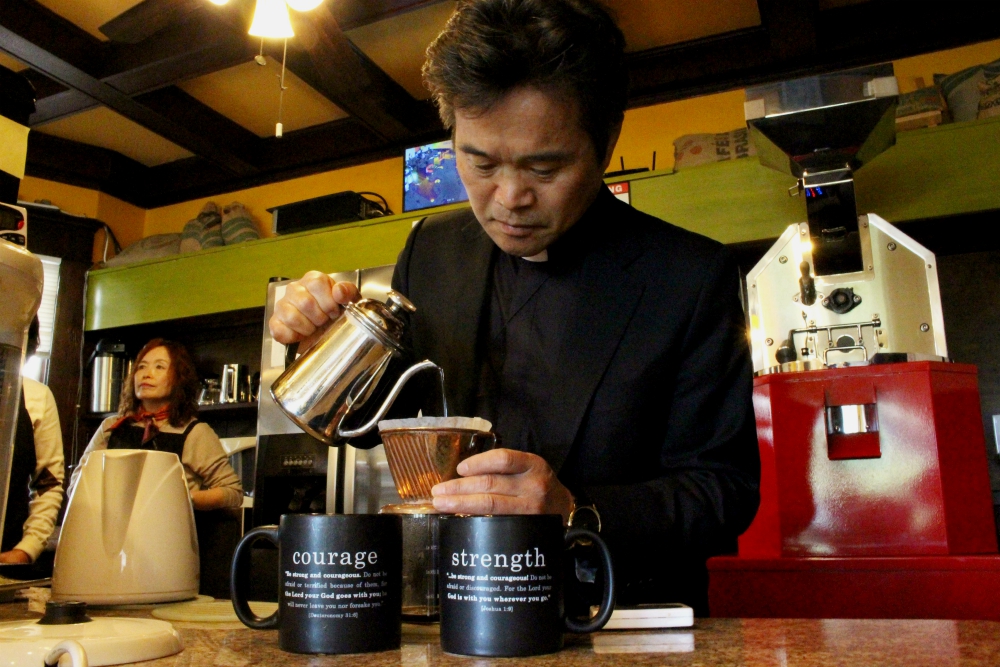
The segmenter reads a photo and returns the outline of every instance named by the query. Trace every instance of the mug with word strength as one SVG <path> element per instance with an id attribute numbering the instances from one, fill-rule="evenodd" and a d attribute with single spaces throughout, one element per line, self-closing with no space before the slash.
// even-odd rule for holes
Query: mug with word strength
<path id="1" fill-rule="evenodd" d="M 583 633 L 598 631 L 609 619 L 614 607 L 614 579 L 610 554 L 604 542 L 593 532 L 580 529 L 565 530 L 560 515 L 514 515 L 508 516 L 440 516 L 439 575 L 441 637 L 442 649 L 448 653 L 479 656 L 523 656 L 551 653 L 562 649 L 564 631 Z M 602 602 L 597 615 L 590 619 L 575 619 L 564 615 L 564 587 L 574 582 L 564 581 L 566 550 L 578 540 L 588 540 L 597 547 L 604 576 Z"/>

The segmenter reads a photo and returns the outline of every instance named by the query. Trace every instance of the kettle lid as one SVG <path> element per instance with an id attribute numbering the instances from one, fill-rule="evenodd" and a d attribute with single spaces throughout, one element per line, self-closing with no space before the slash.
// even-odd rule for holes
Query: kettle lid
<path id="1" fill-rule="evenodd" d="M 391 289 L 388 293 L 387 302 L 383 303 L 376 299 L 365 299 L 355 303 L 347 304 L 346 310 L 357 318 L 360 324 L 373 334 L 389 347 L 399 350 L 406 324 L 404 320 L 405 314 L 417 311 L 416 306 L 402 294 Z"/>

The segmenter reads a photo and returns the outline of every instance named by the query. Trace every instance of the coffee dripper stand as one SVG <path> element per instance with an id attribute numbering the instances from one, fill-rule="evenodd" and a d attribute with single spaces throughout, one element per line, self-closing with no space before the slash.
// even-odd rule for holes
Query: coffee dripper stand
<path id="1" fill-rule="evenodd" d="M 451 426 L 423 426 L 388 428 L 380 431 L 387 461 L 398 493 L 404 503 L 382 506 L 380 513 L 401 515 L 403 530 L 403 619 L 412 622 L 433 622 L 439 619 L 438 568 L 438 512 L 433 506 L 431 488 L 438 483 L 457 478 L 457 466 L 464 459 L 496 446 L 497 440 L 494 433 Z"/>
<path id="2" fill-rule="evenodd" d="M 437 557 L 438 545 L 438 514 L 431 503 L 384 505 L 378 513 L 399 515 L 402 520 L 402 540 L 403 548 L 402 571 L 402 620 L 415 623 L 430 623 L 439 621 L 438 579 Z"/>

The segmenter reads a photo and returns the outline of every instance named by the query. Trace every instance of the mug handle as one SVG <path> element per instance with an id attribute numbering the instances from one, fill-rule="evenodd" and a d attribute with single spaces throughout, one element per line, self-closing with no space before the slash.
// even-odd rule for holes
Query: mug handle
<path id="1" fill-rule="evenodd" d="M 476 454 L 491 450 L 497 448 L 499 444 L 499 438 L 494 432 L 478 432 L 471 438 L 469 449 Z"/>
<path id="2" fill-rule="evenodd" d="M 279 610 L 264 618 L 256 616 L 251 609 L 245 595 L 249 587 L 250 575 L 250 565 L 249 554 L 251 545 L 259 539 L 263 539 L 270 542 L 277 547 L 279 543 L 278 526 L 261 526 L 250 531 L 240 540 L 234 553 L 231 565 L 230 578 L 231 595 L 235 613 L 241 622 L 253 629 L 273 629 L 279 627 Z"/>
<path id="3" fill-rule="evenodd" d="M 566 629 L 575 633 L 590 633 L 599 630 L 608 622 L 614 609 L 616 596 L 611 556 L 608 548 L 602 539 L 595 533 L 589 530 L 577 528 L 566 531 L 565 545 L 568 549 L 575 541 L 582 539 L 590 540 L 599 547 L 604 575 L 604 587 L 601 604 L 597 614 L 594 618 L 585 622 L 566 617 L 565 622 Z"/>

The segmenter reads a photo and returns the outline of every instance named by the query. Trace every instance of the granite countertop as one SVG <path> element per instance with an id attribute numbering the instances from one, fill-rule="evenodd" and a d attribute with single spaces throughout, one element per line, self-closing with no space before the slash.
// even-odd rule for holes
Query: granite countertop
<path id="1" fill-rule="evenodd" d="M 186 647 L 180 654 L 142 664 L 152 667 L 249 667 L 253 665 L 319 667 L 336 665 L 409 667 L 513 665 L 517 664 L 574 666 L 579 665 L 724 665 L 728 667 L 953 667 L 995 667 L 1000 664 L 1000 622 L 984 621 L 910 620 L 878 620 L 698 619 L 694 628 L 645 631 L 611 631 L 579 636 L 567 635 L 566 648 L 558 654 L 516 659 L 484 659 L 445 655 L 441 650 L 435 626 L 405 626 L 401 650 L 346 656 L 291 655 L 277 648 L 277 631 L 254 631 L 237 624 L 174 623 Z M 25 602 L 0 604 L 0 621 L 37 618 L 41 615 L 28 612 Z M 148 617 L 147 612 L 93 612 L 97 615 Z"/>

